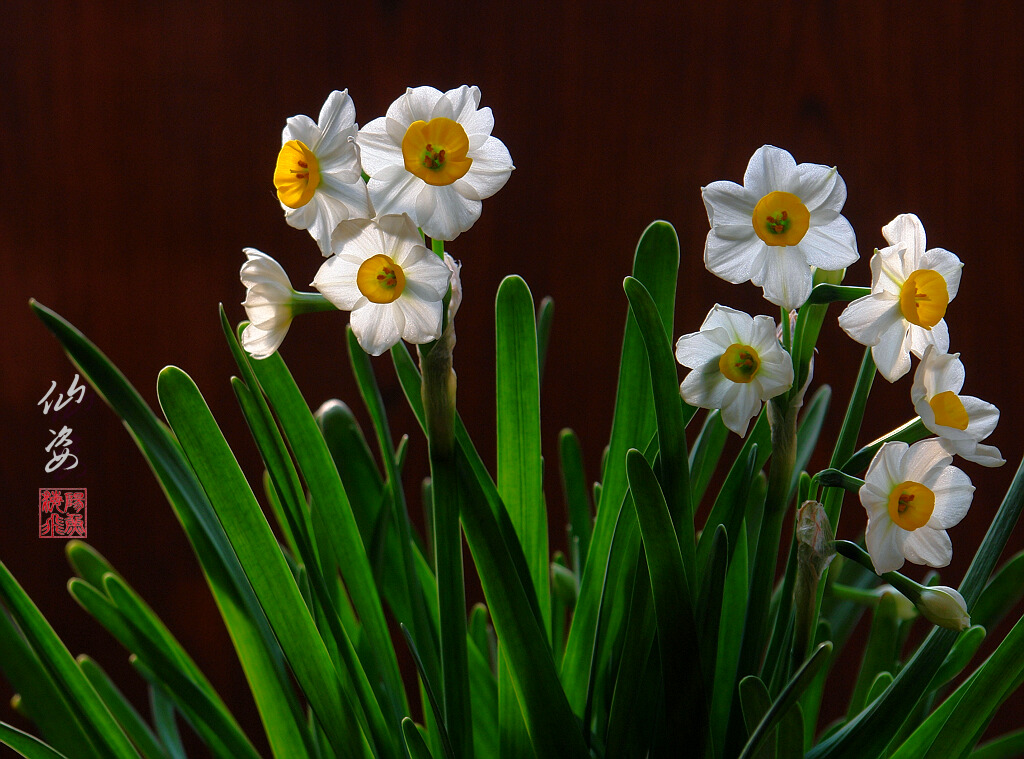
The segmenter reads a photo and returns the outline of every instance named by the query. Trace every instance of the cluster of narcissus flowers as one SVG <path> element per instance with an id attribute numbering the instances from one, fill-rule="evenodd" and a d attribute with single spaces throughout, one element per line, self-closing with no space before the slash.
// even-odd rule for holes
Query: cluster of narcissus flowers
<path id="1" fill-rule="evenodd" d="M 327 259 L 311 283 L 334 307 L 351 312 L 350 323 L 362 349 L 378 356 L 401 340 L 420 345 L 440 338 L 444 321 L 443 302 L 450 289 L 458 290 L 459 268 L 449 256 L 435 255 L 424 242 L 424 235 L 436 243 L 451 241 L 474 225 L 481 212 L 482 200 L 499 191 L 514 169 L 506 146 L 491 134 L 494 122 L 490 108 L 480 108 L 480 89 L 464 85 L 444 93 L 431 87 L 410 88 L 389 107 L 387 114 L 358 129 L 353 102 L 346 91 L 333 91 L 322 107 L 317 123 L 304 114 L 287 119 L 273 179 L 288 224 L 308 230 Z M 248 293 L 243 303 L 251 323 L 243 334 L 242 344 L 255 358 L 265 358 L 279 347 L 295 313 L 319 308 L 309 305 L 309 293 L 295 293 L 282 267 L 268 255 L 246 248 L 249 257 L 240 274 Z"/>
<path id="2" fill-rule="evenodd" d="M 913 406 L 925 427 L 938 437 L 911 444 L 891 442 L 882 446 L 868 468 L 859 496 L 867 514 L 866 545 L 877 573 L 897 570 L 905 560 L 934 567 L 948 566 L 953 551 L 946 529 L 958 523 L 968 511 L 974 489 L 967 474 L 951 464 L 954 455 L 990 467 L 1005 463 L 996 447 L 980 444 L 994 429 L 1000 414 L 994 405 L 960 393 L 966 376 L 958 354 L 949 354 L 949 335 L 944 316 L 959 287 L 962 264 L 954 254 L 942 248 L 927 249 L 923 224 L 913 214 L 902 214 L 881 229 L 888 246 L 874 252 L 870 293 L 848 304 L 838 323 L 851 338 L 869 347 L 879 372 L 892 383 L 910 371 L 910 354 L 920 359 L 911 392 Z M 797 163 L 787 151 L 767 145 L 757 150 L 749 161 L 742 185 L 727 181 L 715 181 L 701 190 L 711 226 L 703 256 L 708 270 L 733 284 L 749 281 L 763 289 L 765 299 L 789 312 L 802 307 L 811 293 L 814 269 L 840 271 L 859 259 L 853 228 L 841 214 L 847 188 L 834 167 Z M 675 347 L 678 362 L 692 370 L 681 383 L 681 395 L 691 405 L 720 410 L 726 427 L 742 436 L 763 402 L 798 403 L 805 388 L 792 388 L 794 373 L 791 358 L 776 336 L 774 320 L 715 305 L 699 331 L 682 336 Z"/>

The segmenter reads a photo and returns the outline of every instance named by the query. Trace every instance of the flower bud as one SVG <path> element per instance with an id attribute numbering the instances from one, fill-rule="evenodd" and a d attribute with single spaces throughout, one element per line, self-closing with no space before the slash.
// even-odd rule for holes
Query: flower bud
<path id="1" fill-rule="evenodd" d="M 959 631 L 967 629 L 970 625 L 970 618 L 964 598 L 956 589 L 945 586 L 924 587 L 917 602 L 917 606 L 922 615 L 935 625 Z"/>
<path id="2" fill-rule="evenodd" d="M 899 620 L 910 620 L 917 616 L 917 610 L 914 603 L 890 584 L 884 584 L 876 588 L 874 592 L 880 599 L 886 594 L 894 596 L 896 615 Z"/>

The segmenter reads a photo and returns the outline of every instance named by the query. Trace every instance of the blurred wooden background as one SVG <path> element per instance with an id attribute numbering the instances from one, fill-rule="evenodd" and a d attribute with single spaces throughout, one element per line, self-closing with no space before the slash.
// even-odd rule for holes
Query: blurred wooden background
<path id="1" fill-rule="evenodd" d="M 518 272 L 539 298 L 554 296 L 555 320 L 542 396 L 552 540 L 563 545 L 565 516 L 556 471 L 558 430 L 572 426 L 582 437 L 592 479 L 608 434 L 625 303 L 621 287 L 638 235 L 656 217 L 674 224 L 683 247 L 675 335 L 696 330 L 713 302 L 778 316 L 753 285 L 730 286 L 704 271 L 702 252 L 708 225 L 698 188 L 719 178 L 740 181 L 749 155 L 765 142 L 787 148 L 798 161 L 837 165 L 850 191 L 844 213 L 856 228 L 862 259 L 850 269 L 847 284 L 869 284 L 868 259 L 884 224 L 903 211 L 920 215 L 931 245 L 952 249 L 965 263 L 961 291 L 947 313 L 952 345 L 968 368 L 965 392 L 996 403 L 1004 415 L 992 439 L 1009 463 L 996 471 L 963 462 L 978 489 L 970 515 L 953 531 L 954 559 L 942 580 L 957 585 L 1021 458 L 1021 313 L 1024 106 L 1024 7 L 1010 3 L 620 3 L 290 2 L 7 2 L 0 32 L 0 274 L 5 302 L 0 401 L 2 510 L 0 554 L 75 653 L 89 652 L 140 702 L 144 691 L 121 650 L 67 595 L 63 542 L 36 538 L 36 491 L 45 485 L 88 487 L 90 541 L 134 584 L 191 652 L 261 746 L 263 742 L 240 669 L 187 543 L 146 464 L 119 423 L 93 392 L 65 418 L 80 465 L 63 476 L 43 472 L 54 419 L 35 405 L 54 379 L 63 390 L 75 372 L 26 304 L 32 296 L 65 316 L 101 347 L 155 407 L 155 375 L 166 363 L 180 366 L 195 378 L 251 478 L 262 472 L 227 380 L 235 371 L 216 320 L 220 301 L 234 322 L 244 317 L 237 275 L 247 245 L 276 256 L 301 289 L 322 261 L 310 236 L 285 224 L 270 180 L 286 117 L 317 112 L 331 89 L 349 88 L 361 124 L 381 115 L 406 86 L 478 84 L 517 167 L 505 189 L 486 202 L 480 222 L 448 248 L 465 265 L 456 357 L 460 408 L 486 460 L 493 463 L 493 296 L 502 277 Z M 312 407 L 333 396 L 346 400 L 365 419 L 344 354 L 344 314 L 305 317 L 294 324 L 282 350 Z M 862 351 L 829 318 L 821 341 L 814 382 L 831 384 L 836 395 L 824 440 L 833 441 Z M 893 387 L 877 378 L 862 439 L 868 440 L 911 418 L 910 375 Z M 376 362 L 396 434 L 416 432 L 386 358 Z M 413 433 L 407 475 L 412 494 L 426 471 L 424 440 Z M 840 535 L 854 537 L 865 519 L 855 499 L 848 499 Z M 14 721 L 3 683 L 0 718 Z M 832 712 L 845 709 L 845 694 L 836 695 Z M 1004 724 L 1019 726 L 1020 716 L 1003 714 Z"/>

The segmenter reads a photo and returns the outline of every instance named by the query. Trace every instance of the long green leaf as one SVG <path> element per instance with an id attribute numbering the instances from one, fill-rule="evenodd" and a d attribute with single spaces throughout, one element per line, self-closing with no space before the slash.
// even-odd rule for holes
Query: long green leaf
<path id="1" fill-rule="evenodd" d="M 27 759 L 68 759 L 65 755 L 57 751 L 36 738 L 4 722 L 0 722 L 0 742 L 10 747 Z"/>
<path id="2" fill-rule="evenodd" d="M 988 583 L 971 609 L 972 623 L 993 630 L 1006 614 L 1017 605 L 1024 593 L 1024 551 L 1020 551 L 1008 560 L 1004 564 Z"/>
<path id="3" fill-rule="evenodd" d="M 79 656 L 78 661 L 82 670 L 115 718 L 123 728 L 126 734 L 146 759 L 168 759 L 168 755 L 153 732 L 136 710 L 96 662 L 87 656 Z"/>
<path id="4" fill-rule="evenodd" d="M 345 757 L 365 757 L 371 753 L 349 694 L 345 692 L 322 640 L 293 580 L 271 530 L 206 404 L 192 380 L 179 369 L 167 366 L 159 375 L 158 395 L 165 414 L 198 478 L 209 495 L 242 566 L 282 646 L 298 682 L 318 717 L 336 752 Z"/>
<path id="5" fill-rule="evenodd" d="M 578 579 L 582 575 L 593 529 L 582 451 L 579 440 L 575 433 L 569 429 L 563 429 L 559 435 L 559 449 L 563 490 L 569 516 L 569 530 L 570 552 L 573 557 L 572 565 Z"/>
<path id="6" fill-rule="evenodd" d="M 588 679 L 609 553 L 618 512 L 626 491 L 625 456 L 628 449 L 645 447 L 655 431 L 655 415 L 646 347 L 632 312 L 627 310 L 611 435 L 602 473 L 602 484 L 591 545 L 581 583 L 580 599 L 573 617 L 562 665 L 562 681 L 574 710 L 582 712 L 586 700 Z M 640 238 L 634 259 L 633 276 L 646 287 L 657 305 L 665 334 L 672 335 L 679 260 L 679 243 L 674 229 L 667 222 L 657 221 L 648 226 Z"/>
<path id="7" fill-rule="evenodd" d="M 299 710 L 279 645 L 226 537 L 206 495 L 184 457 L 177 442 L 123 375 L 93 344 L 63 318 L 40 304 L 31 302 L 32 309 L 59 341 L 71 360 L 110 407 L 124 422 L 130 434 L 152 468 L 192 546 L 225 624 L 253 693 L 267 735 L 278 759 L 288 754 L 279 752 L 278 735 L 286 741 L 294 734 L 289 724 Z"/>
<path id="8" fill-rule="evenodd" d="M 634 449 L 627 453 L 627 476 L 634 499 L 638 521 L 651 578 L 652 594 L 655 608 L 664 685 L 666 723 L 689 737 L 690 746 L 695 756 L 702 756 L 707 738 L 708 719 L 705 681 L 701 669 L 700 643 L 680 547 L 664 495 L 651 468 L 641 453 Z"/>

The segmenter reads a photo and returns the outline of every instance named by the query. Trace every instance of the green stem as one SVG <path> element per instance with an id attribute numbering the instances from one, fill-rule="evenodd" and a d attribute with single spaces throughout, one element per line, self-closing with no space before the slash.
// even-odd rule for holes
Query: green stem
<path id="1" fill-rule="evenodd" d="M 452 354 L 455 342 L 453 325 L 447 323 L 441 337 L 420 354 L 422 378 L 421 391 L 425 414 L 431 475 L 431 482 L 435 575 L 437 583 L 444 720 L 457 759 L 469 759 L 472 755 L 472 725 L 469 686 L 465 591 L 460 520 L 460 492 L 455 457 L 454 437 L 456 385 Z M 443 253 L 443 241 L 432 240 L 434 250 Z"/>
<path id="2" fill-rule="evenodd" d="M 294 315 L 330 311 L 334 311 L 338 308 L 318 292 L 297 292 L 293 291 L 291 298 L 291 307 Z"/>

